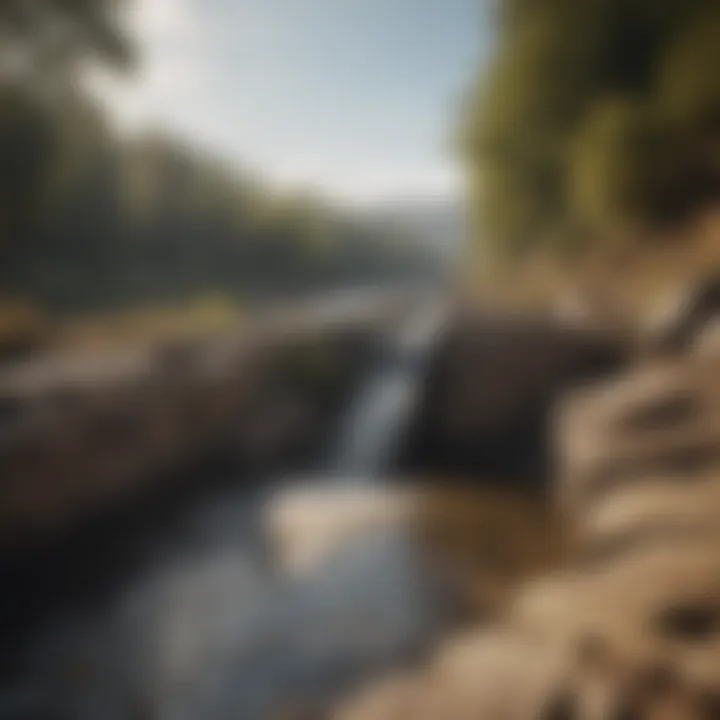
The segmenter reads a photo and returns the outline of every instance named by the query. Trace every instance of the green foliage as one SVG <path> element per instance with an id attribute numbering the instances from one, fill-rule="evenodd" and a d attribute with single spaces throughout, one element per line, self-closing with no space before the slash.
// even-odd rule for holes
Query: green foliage
<path id="1" fill-rule="evenodd" d="M 131 45 L 121 26 L 121 11 L 128 2 L 123 0 L 4 0 L 0 4 L 0 71 L 2 75 L 26 83 L 53 87 L 68 80 L 82 63 L 92 56 L 116 67 L 127 67 L 134 57 Z"/>
<path id="2" fill-rule="evenodd" d="M 304 195 L 282 195 L 195 148 L 159 134 L 123 141 L 115 137 L 102 110 L 81 82 L 80 68 L 92 61 L 126 67 L 133 55 L 120 27 L 117 0 L 1 0 L 0 5 L 0 294 L 31 299 L 51 309 L 73 311 L 184 302 L 196 297 L 220 293 L 232 302 L 295 294 L 353 283 L 412 277 L 434 271 L 434 261 L 417 247 L 397 244 L 391 232 L 351 219 Z"/>
<path id="3" fill-rule="evenodd" d="M 641 163 L 642 147 L 646 140 L 647 129 L 643 106 L 631 100 L 611 99 L 594 106 L 576 136 L 575 145 L 569 155 L 568 175 L 572 180 L 568 189 L 569 203 L 580 224 L 594 226 L 610 222 L 617 212 L 624 214 L 632 210 L 633 194 L 640 183 L 643 168 Z"/>
<path id="4" fill-rule="evenodd" d="M 668 120 L 691 128 L 699 121 L 717 121 L 720 111 L 720 81 L 717 76 L 720 65 L 720 7 L 713 12 L 705 14 L 695 19 L 674 41 L 661 61 L 658 73 L 658 99 L 659 109 Z"/>
<path id="5" fill-rule="evenodd" d="M 63 103 L 50 106 L 31 100 L 2 104 L 0 95 L 0 203 L 4 223 L 0 240 L 0 291 L 14 296 L 35 298 L 49 308 L 71 311 L 176 302 L 218 291 L 243 302 L 288 296 L 350 284 L 417 277 L 434 271 L 434 260 L 416 245 L 398 243 L 392 231 L 354 220 L 324 206 L 309 196 L 283 195 L 240 175 L 208 156 L 164 137 L 146 137 L 120 144 L 108 131 L 102 116 L 85 96 L 64 97 Z"/>
<path id="6" fill-rule="evenodd" d="M 559 242 L 562 248 L 572 247 L 586 237 L 605 237 L 616 228 L 639 225 L 652 227 L 679 221 L 720 192 L 720 158 L 716 157 L 720 132 L 720 9 L 712 0 L 500 0 L 498 4 L 498 48 L 488 73 L 477 83 L 474 101 L 465 120 L 462 148 L 472 179 L 477 233 L 502 253 L 512 256 Z"/>

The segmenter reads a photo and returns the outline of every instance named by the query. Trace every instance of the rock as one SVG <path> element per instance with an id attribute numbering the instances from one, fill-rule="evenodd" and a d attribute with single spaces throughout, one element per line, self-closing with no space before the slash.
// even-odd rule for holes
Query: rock
<path id="1" fill-rule="evenodd" d="M 428 705 L 430 718 L 478 717 L 515 717 L 522 718 L 535 716 L 536 710 L 544 706 L 553 694 L 566 669 L 562 664 L 562 656 L 543 644 L 505 630 L 489 630 L 456 639 L 440 650 L 429 672 L 430 695 Z"/>
<path id="2" fill-rule="evenodd" d="M 616 382 L 606 383 L 585 391 L 572 392 L 559 407 L 556 431 L 559 464 L 559 502 L 571 516 L 619 485 L 645 480 L 652 477 L 676 477 L 681 483 L 720 467 L 720 355 L 688 357 L 671 363 L 656 364 L 636 370 Z"/>
<path id="3" fill-rule="evenodd" d="M 533 485 L 540 486 L 547 471 L 548 423 L 550 409 L 563 390 L 615 371 L 627 361 L 626 349 L 620 341 L 597 332 L 566 325 L 550 317 L 525 317 L 499 314 L 459 317 L 446 330 L 430 363 L 430 370 L 420 399 L 419 408 L 400 462 L 401 469 L 411 471 L 419 468 L 440 475 L 448 473 L 527 480 L 531 476 Z"/>
<path id="4" fill-rule="evenodd" d="M 423 700 L 421 714 L 394 713 L 378 716 L 388 720 L 416 717 L 431 720 L 508 717 L 517 719 L 570 720 L 577 718 L 642 718 L 656 720 L 708 719 L 720 716 L 720 534 L 717 521 L 720 508 L 720 356 L 716 351 L 648 364 L 617 380 L 574 392 L 558 408 L 560 479 L 557 498 L 568 522 L 575 553 L 554 572 L 521 587 L 500 620 L 490 627 L 464 632 L 441 647 L 427 668 L 415 677 L 410 694 Z"/>
<path id="5" fill-rule="evenodd" d="M 333 717 L 337 720 L 399 720 L 403 718 L 422 720 L 431 720 L 432 716 L 428 714 L 427 699 L 427 686 L 422 676 L 409 675 L 392 678 L 372 687 L 356 699 L 349 702 L 347 706 L 341 707 Z"/>
<path id="6" fill-rule="evenodd" d="M 576 604 L 582 590 L 579 574 L 566 570 L 532 581 L 520 589 L 507 607 L 505 618 L 506 625 L 525 635 L 559 644 L 566 644 Z M 561 628 L 568 628 L 568 633 L 559 633 Z"/>
<path id="7" fill-rule="evenodd" d="M 489 631 L 455 639 L 442 649 L 431 666 L 417 674 L 383 683 L 365 692 L 357 700 L 352 700 L 333 717 L 338 720 L 452 720 L 456 718 L 535 717 L 535 709 L 540 708 L 553 693 L 560 677 L 560 667 L 542 646 L 505 633 Z"/>
<path id="8" fill-rule="evenodd" d="M 678 482 L 678 478 L 661 478 L 634 482 L 631 486 L 619 488 L 598 501 L 586 512 L 575 518 L 574 546 L 579 557 L 590 563 L 609 560 L 639 544 L 671 539 L 675 537 L 702 536 L 713 538 L 720 535 L 717 521 L 720 516 L 720 475 L 713 472 L 708 477 L 695 479 L 691 482 Z"/>
<path id="9" fill-rule="evenodd" d="M 720 313 L 720 275 L 713 273 L 682 290 L 668 309 L 650 329 L 648 344 L 652 352 L 661 355 L 677 355 L 692 349 L 705 328 L 716 319 Z"/>
<path id="10" fill-rule="evenodd" d="M 539 586 L 525 594 L 521 594 L 510 618 L 511 626 L 526 633 L 536 629 L 535 635 L 552 644 L 560 644 L 568 648 L 577 647 L 586 637 L 598 637 L 632 667 L 645 667 L 653 658 L 665 661 L 685 673 L 684 680 L 698 685 L 700 677 L 692 677 L 689 671 L 693 661 L 713 647 L 717 653 L 720 637 L 720 564 L 718 539 L 674 541 L 636 548 L 601 568 L 577 573 Z M 720 674 L 713 679 L 720 689 Z"/>

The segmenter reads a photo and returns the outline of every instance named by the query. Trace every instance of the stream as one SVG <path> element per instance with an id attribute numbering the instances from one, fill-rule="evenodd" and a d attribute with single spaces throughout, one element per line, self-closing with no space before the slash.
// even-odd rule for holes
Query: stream
<path id="1" fill-rule="evenodd" d="M 297 707 L 336 696 L 386 669 L 414 660 L 448 626 L 449 602 L 424 557 L 399 526 L 365 533 L 336 551 L 326 561 L 297 576 L 281 572 L 268 548 L 262 513 L 280 490 L 271 488 L 254 491 L 230 486 L 196 503 L 141 544 L 142 561 L 133 572 L 90 601 L 69 604 L 29 643 L 0 688 L 0 719 L 91 720 L 269 720 L 292 716 Z M 337 443 L 309 483 L 332 488 L 357 483 L 382 485 L 404 431 L 442 315 L 436 305 L 420 308 L 398 335 L 388 341 L 340 425 Z M 92 572 L 110 576 L 122 560 L 99 546 Z M 52 593 L 52 578 L 37 586 Z M 289 478 L 278 485 L 292 487 L 297 480 Z"/>

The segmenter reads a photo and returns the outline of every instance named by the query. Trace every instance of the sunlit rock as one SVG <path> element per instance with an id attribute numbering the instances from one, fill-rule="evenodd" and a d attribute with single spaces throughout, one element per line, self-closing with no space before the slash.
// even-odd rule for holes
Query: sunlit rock
<path id="1" fill-rule="evenodd" d="M 686 482 L 720 468 L 720 455 L 717 450 L 720 439 L 720 385 L 719 381 L 720 356 L 693 356 L 682 361 L 655 365 L 635 371 L 618 381 L 571 394 L 557 411 L 556 440 L 559 459 L 559 502 L 569 514 L 580 511 L 620 485 L 644 481 L 652 477 L 677 478 L 678 482 Z"/>
<path id="2" fill-rule="evenodd" d="M 372 686 L 342 707 L 332 716 L 333 720 L 399 720 L 403 718 L 422 720 L 432 720 L 428 706 L 428 686 L 426 678 L 421 675 L 401 675 Z"/>
<path id="3" fill-rule="evenodd" d="M 575 519 L 574 541 L 578 556 L 591 562 L 611 560 L 620 553 L 630 550 L 637 544 L 690 536 L 720 537 L 717 520 L 720 515 L 720 475 L 711 472 L 708 477 L 695 479 L 690 482 L 670 478 L 640 481 L 613 491 Z"/>

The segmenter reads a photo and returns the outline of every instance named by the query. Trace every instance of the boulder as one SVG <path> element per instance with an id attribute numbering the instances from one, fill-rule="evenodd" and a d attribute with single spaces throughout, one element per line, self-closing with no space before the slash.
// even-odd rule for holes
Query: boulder
<path id="1" fill-rule="evenodd" d="M 651 477 L 675 478 L 682 483 L 720 468 L 720 354 L 687 356 L 676 361 L 651 364 L 629 373 L 620 380 L 603 383 L 592 388 L 570 393 L 559 406 L 556 417 L 556 444 L 558 463 L 558 489 L 560 505 L 571 515 L 579 512 L 619 485 L 645 481 Z"/>
<path id="2" fill-rule="evenodd" d="M 429 364 L 429 372 L 421 394 L 418 413 L 412 425 L 399 465 L 405 470 L 423 469 L 437 474 L 450 473 L 524 480 L 532 478 L 531 485 L 538 486 L 549 472 L 548 447 L 550 412 L 557 398 L 567 389 L 614 372 L 625 365 L 629 352 L 619 338 L 561 322 L 551 317 L 534 317 L 496 313 L 460 316 L 448 325 Z"/>
<path id="3" fill-rule="evenodd" d="M 588 510 L 574 519 L 573 546 L 578 557 L 589 563 L 608 561 L 638 545 L 691 536 L 714 538 L 719 535 L 718 517 L 720 517 L 720 475 L 711 472 L 707 477 L 680 483 L 677 478 L 651 478 L 620 487 L 601 499 Z"/>
<path id="4" fill-rule="evenodd" d="M 651 326 L 647 343 L 652 353 L 658 355 L 677 355 L 692 349 L 707 326 L 717 319 L 720 314 L 720 274 L 715 272 L 682 289 L 655 323 Z"/>

